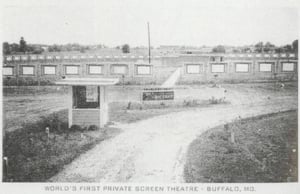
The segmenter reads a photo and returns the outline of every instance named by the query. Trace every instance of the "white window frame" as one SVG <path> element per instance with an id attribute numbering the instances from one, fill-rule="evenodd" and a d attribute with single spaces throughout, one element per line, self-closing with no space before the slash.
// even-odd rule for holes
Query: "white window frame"
<path id="1" fill-rule="evenodd" d="M 195 64 L 189 63 L 191 64 L 185 64 L 186 68 L 186 73 L 189 74 L 199 74 L 203 72 L 203 65 L 201 64 Z M 192 66 L 197 66 L 199 68 L 198 71 L 199 72 L 191 72 L 189 71 L 189 67 L 191 67 Z"/>
<path id="2" fill-rule="evenodd" d="M 22 57 L 21 55 L 21 60 L 25 60 L 24 61 L 28 60 L 28 56 L 24 55 Z"/>
<path id="3" fill-rule="evenodd" d="M 68 75 L 79 75 L 79 70 L 80 66 L 78 65 L 65 65 L 65 74 Z M 68 68 L 70 67 L 74 67 L 72 68 L 76 67 L 77 69 L 77 73 L 68 73 Z"/>
<path id="4" fill-rule="evenodd" d="M 248 63 L 235 63 L 235 72 L 240 73 L 248 73 L 250 70 L 250 64 Z M 247 71 L 246 71 L 242 68 L 243 69 L 239 69 L 238 66 L 244 66 L 247 65 Z"/>
<path id="5" fill-rule="evenodd" d="M 14 67 L 12 66 L 4 66 L 2 70 L 4 76 L 13 76 L 14 74 Z M 10 69 L 11 71 L 11 73 L 7 74 L 7 71 L 5 70 Z"/>
<path id="6" fill-rule="evenodd" d="M 54 65 L 45 65 L 41 66 L 43 67 L 43 75 L 56 75 L 56 66 Z M 54 73 L 48 73 L 46 72 L 46 68 L 54 68 Z"/>
<path id="7" fill-rule="evenodd" d="M 136 67 L 136 75 L 144 76 L 148 75 L 152 75 L 152 66 L 151 65 L 143 64 L 138 64 L 134 67 Z M 139 68 L 145 68 L 146 67 L 150 69 L 148 69 L 149 71 L 147 73 L 139 72 Z"/>
<path id="8" fill-rule="evenodd" d="M 14 60 L 16 61 L 20 61 L 20 56 L 14 56 Z"/>
<path id="9" fill-rule="evenodd" d="M 104 74 L 104 70 L 103 72 L 104 68 L 104 65 L 94 64 L 88 64 L 87 66 L 87 70 L 88 74 L 93 75 L 100 75 Z M 96 67 L 100 68 L 100 73 L 96 72 L 98 73 L 95 73 L 91 71 L 91 67 Z"/>
<path id="10" fill-rule="evenodd" d="M 45 59 L 45 56 L 44 55 L 40 55 L 39 54 L 38 59 L 43 60 Z"/>
<path id="11" fill-rule="evenodd" d="M 259 72 L 272 72 L 272 69 L 273 63 L 269 62 L 261 62 L 263 63 L 259 63 Z M 268 65 L 266 64 L 270 65 L 270 70 L 266 70 L 264 67 L 262 70 L 262 65 Z"/>
<path id="12" fill-rule="evenodd" d="M 31 55 L 30 58 L 30 60 L 37 60 L 37 56 L 35 55 Z"/>
<path id="13" fill-rule="evenodd" d="M 282 72 L 295 72 L 296 63 L 294 62 L 282 62 L 281 64 L 281 68 Z M 294 65 L 292 67 L 294 68 L 292 70 L 288 69 L 285 69 L 284 66 L 286 64 L 292 65 L 290 64 Z"/>
<path id="14" fill-rule="evenodd" d="M 216 64 L 211 64 L 211 73 L 225 73 L 225 65 L 227 64 L 221 63 L 214 63 Z M 213 71 L 213 66 L 223 66 L 223 71 Z"/>
<path id="15" fill-rule="evenodd" d="M 34 76 L 35 74 L 35 66 L 33 66 L 23 65 L 22 67 L 21 65 L 22 71 L 22 75 L 25 76 Z M 26 71 L 24 71 L 27 67 L 27 71 L 29 67 L 31 69 L 32 67 L 32 73 L 23 73 Z"/>
<path id="16" fill-rule="evenodd" d="M 112 64 L 111 67 L 111 74 L 116 75 L 124 75 L 128 74 L 128 65 L 124 64 Z M 115 72 L 115 68 L 118 67 L 124 67 L 125 68 L 125 72 L 123 73 Z"/>

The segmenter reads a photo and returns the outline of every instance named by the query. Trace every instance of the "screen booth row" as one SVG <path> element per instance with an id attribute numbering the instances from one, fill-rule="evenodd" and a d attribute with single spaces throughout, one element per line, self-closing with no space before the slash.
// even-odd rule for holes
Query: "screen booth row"
<path id="1" fill-rule="evenodd" d="M 185 72 L 188 74 L 197 74 L 205 72 L 203 64 L 185 64 Z M 233 65 L 234 71 L 232 72 L 239 73 L 247 73 L 251 72 L 251 67 L 252 67 L 251 63 L 234 63 L 234 67 Z M 297 63 L 295 62 L 281 62 L 280 65 L 281 63 L 279 70 L 281 72 L 296 72 L 297 67 Z M 276 63 L 270 62 L 262 62 L 258 64 L 258 69 L 255 71 L 260 72 L 275 72 L 275 69 L 274 64 Z M 210 65 L 210 72 L 213 73 L 223 73 L 227 72 L 226 67 L 227 69 L 227 63 L 215 63 Z"/>

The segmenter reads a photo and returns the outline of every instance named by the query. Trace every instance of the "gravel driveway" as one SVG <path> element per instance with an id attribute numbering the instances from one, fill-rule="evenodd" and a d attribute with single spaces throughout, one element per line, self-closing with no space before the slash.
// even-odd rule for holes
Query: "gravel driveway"
<path id="1" fill-rule="evenodd" d="M 297 109 L 297 96 L 281 97 L 270 99 L 265 99 L 255 103 L 218 105 L 211 107 L 195 109 L 159 116 L 131 124 L 121 124 L 114 126 L 123 129 L 122 133 L 114 138 L 101 143 L 66 166 L 64 170 L 49 180 L 56 182 L 146 182 L 173 183 L 184 182 L 183 175 L 183 169 L 185 161 L 185 156 L 189 143 L 204 131 L 217 125 L 224 124 L 231 121 L 239 116 L 243 118 L 263 114 L 293 109 Z"/>

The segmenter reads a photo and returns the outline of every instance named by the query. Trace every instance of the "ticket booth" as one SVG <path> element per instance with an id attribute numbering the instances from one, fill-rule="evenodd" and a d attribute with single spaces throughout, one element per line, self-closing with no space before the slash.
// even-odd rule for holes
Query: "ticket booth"
<path id="1" fill-rule="evenodd" d="M 56 82 L 57 85 L 66 85 L 70 86 L 69 91 L 69 108 L 68 112 L 69 128 L 73 125 L 86 126 L 95 125 L 101 128 L 107 123 L 109 119 L 108 117 L 107 90 L 106 88 L 112 85 L 115 85 L 120 80 L 113 78 L 66 78 Z"/>

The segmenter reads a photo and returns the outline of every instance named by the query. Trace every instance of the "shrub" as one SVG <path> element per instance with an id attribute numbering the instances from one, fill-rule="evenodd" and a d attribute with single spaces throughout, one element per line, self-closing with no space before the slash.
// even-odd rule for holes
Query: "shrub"
<path id="1" fill-rule="evenodd" d="M 46 129 L 44 128 L 48 127 L 50 128 L 50 132 L 54 132 L 61 133 L 65 130 L 68 129 L 68 124 L 64 117 L 63 112 L 56 112 L 58 113 L 54 113 L 47 116 L 42 116 L 40 121 L 38 122 L 39 128 Z"/>
<path id="2" fill-rule="evenodd" d="M 70 131 L 75 131 L 73 132 L 78 131 L 83 131 L 84 130 L 81 126 L 77 125 L 73 125 L 70 127 Z"/>
<path id="3" fill-rule="evenodd" d="M 88 131 L 95 131 L 99 130 L 99 127 L 95 125 L 91 125 L 88 127 Z"/>
<path id="4" fill-rule="evenodd" d="M 216 104 L 223 103 L 225 99 L 223 98 L 216 98 L 213 96 L 209 99 L 209 103 L 212 104 Z"/>

